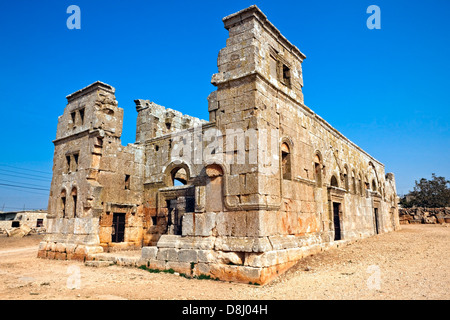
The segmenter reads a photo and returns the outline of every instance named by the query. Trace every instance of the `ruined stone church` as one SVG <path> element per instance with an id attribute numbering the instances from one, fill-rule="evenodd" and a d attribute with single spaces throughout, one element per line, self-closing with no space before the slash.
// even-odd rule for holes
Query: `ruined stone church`
<path id="1" fill-rule="evenodd" d="M 136 142 L 125 146 L 121 144 L 123 113 L 115 98 L 115 88 L 99 81 L 67 96 L 67 105 L 59 118 L 54 142 L 53 176 L 48 206 L 48 233 L 39 247 L 38 256 L 42 258 L 92 260 L 98 253 L 136 249 L 142 251 L 142 263 L 153 269 L 170 269 L 192 275 L 207 275 L 217 279 L 265 284 L 306 256 L 362 238 L 395 230 L 399 225 L 394 174 L 385 172 L 384 165 L 352 142 L 304 104 L 302 66 L 305 55 L 278 31 L 257 6 L 252 6 L 222 19 L 229 36 L 218 57 L 218 72 L 212 76 L 211 82 L 217 89 L 208 96 L 209 121 L 189 116 L 144 99 L 135 100 L 137 115 Z"/>

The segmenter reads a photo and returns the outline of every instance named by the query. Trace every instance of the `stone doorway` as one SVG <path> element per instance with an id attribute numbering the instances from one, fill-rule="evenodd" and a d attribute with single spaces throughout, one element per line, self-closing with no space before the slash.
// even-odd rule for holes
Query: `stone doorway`
<path id="1" fill-rule="evenodd" d="M 380 233 L 379 226 L 379 221 L 378 208 L 374 208 L 374 212 L 375 228 L 375 234 L 379 234 Z"/>
<path id="2" fill-rule="evenodd" d="M 111 237 L 111 242 L 115 243 L 124 242 L 125 224 L 125 213 L 114 213 L 113 215 L 112 232 Z"/>
<path id="3" fill-rule="evenodd" d="M 176 235 L 181 235 L 182 230 L 181 227 L 181 216 L 179 213 L 178 207 L 178 203 L 177 199 L 173 199 L 171 200 L 166 200 L 167 204 L 168 218 L 167 222 L 168 232 L 166 233 Z"/>
<path id="4" fill-rule="evenodd" d="M 334 241 L 341 240 L 341 231 L 340 214 L 340 210 L 341 204 L 336 202 L 333 202 L 333 211 L 334 231 Z"/>

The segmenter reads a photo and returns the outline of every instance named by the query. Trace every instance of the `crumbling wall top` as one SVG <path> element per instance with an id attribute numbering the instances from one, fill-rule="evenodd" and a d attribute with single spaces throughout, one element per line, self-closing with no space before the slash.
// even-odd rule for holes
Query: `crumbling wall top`
<path id="1" fill-rule="evenodd" d="M 95 90 L 101 89 L 113 94 L 115 93 L 115 88 L 107 84 L 100 81 L 97 81 L 93 83 L 71 94 L 65 97 L 70 102 L 76 99 L 81 96 L 85 95 Z"/>

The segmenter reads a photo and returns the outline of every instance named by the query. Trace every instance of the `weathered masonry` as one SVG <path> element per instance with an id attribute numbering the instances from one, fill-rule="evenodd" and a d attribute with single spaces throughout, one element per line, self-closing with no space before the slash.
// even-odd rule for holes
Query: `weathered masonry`
<path id="1" fill-rule="evenodd" d="M 222 19 L 230 37 L 218 56 L 218 72 L 212 76 L 212 83 L 218 88 L 208 96 L 209 122 L 195 118 L 146 100 L 135 100 L 137 115 L 136 143 L 121 146 L 123 108 L 118 108 L 114 88 L 99 81 L 68 96 L 68 103 L 58 123 L 55 145 L 53 175 L 48 210 L 48 234 L 40 246 L 38 256 L 47 258 L 91 260 L 98 253 L 142 248 L 142 262 L 151 268 L 170 269 L 193 275 L 205 274 L 218 279 L 257 283 L 266 283 L 290 267 L 302 257 L 342 243 L 394 230 L 399 226 L 394 174 L 385 172 L 384 166 L 344 136 L 304 104 L 303 95 L 302 63 L 306 56 L 285 38 L 255 5 Z"/>

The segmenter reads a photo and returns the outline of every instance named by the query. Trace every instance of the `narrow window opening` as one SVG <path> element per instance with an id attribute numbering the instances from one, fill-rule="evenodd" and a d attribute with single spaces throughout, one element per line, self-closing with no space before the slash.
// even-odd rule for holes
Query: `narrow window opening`
<path id="1" fill-rule="evenodd" d="M 363 195 L 363 191 L 362 180 L 360 176 L 359 175 L 358 184 L 358 193 L 361 195 Z"/>
<path id="2" fill-rule="evenodd" d="M 124 184 L 125 182 L 124 186 L 125 190 L 130 190 L 130 175 L 125 175 L 125 179 Z"/>
<path id="3" fill-rule="evenodd" d="M 66 173 L 69 173 L 71 170 L 71 159 L 70 155 L 67 155 L 66 158 L 66 165 L 67 163 L 66 169 Z"/>
<path id="4" fill-rule="evenodd" d="M 71 196 L 73 197 L 73 206 L 74 204 L 73 211 L 73 216 L 76 217 L 77 217 L 77 196 L 75 195 Z"/>
<path id="5" fill-rule="evenodd" d="M 73 202 L 73 217 L 76 218 L 77 216 L 77 189 L 75 188 L 73 188 L 71 193 Z"/>
<path id="6" fill-rule="evenodd" d="M 283 79 L 283 82 L 286 86 L 290 87 L 291 83 L 291 79 L 290 70 L 286 65 L 283 65 L 282 75 Z"/>
<path id="7" fill-rule="evenodd" d="M 288 145 L 284 142 L 281 147 L 282 170 L 283 178 L 283 179 L 287 180 L 291 180 L 291 154 Z"/>
<path id="8" fill-rule="evenodd" d="M 62 217 L 65 218 L 66 216 L 66 197 L 64 192 L 63 195 L 61 197 L 61 207 Z"/>
<path id="9" fill-rule="evenodd" d="M 72 126 L 75 127 L 76 123 L 75 124 L 76 118 L 76 112 L 71 112 L 71 114 Z"/>
<path id="10" fill-rule="evenodd" d="M 37 219 L 36 226 L 37 227 L 43 227 L 43 219 Z"/>
<path id="11" fill-rule="evenodd" d="M 81 123 L 82 126 L 84 122 L 84 119 L 85 109 L 83 108 L 79 110 L 80 119 Z"/>
<path id="12" fill-rule="evenodd" d="M 349 181 L 348 176 L 345 172 L 344 177 L 344 182 L 345 188 L 348 192 L 349 190 Z"/>
<path id="13" fill-rule="evenodd" d="M 73 153 L 74 161 L 74 170 L 72 171 L 76 171 L 74 172 L 78 171 L 78 163 L 79 155 L 80 154 L 76 153 L 74 155 Z"/>
<path id="14" fill-rule="evenodd" d="M 321 160 L 318 153 L 317 155 L 317 152 L 314 158 L 314 177 L 316 182 L 316 186 L 318 187 L 322 187 L 323 184 L 322 179 L 322 169 Z"/>

